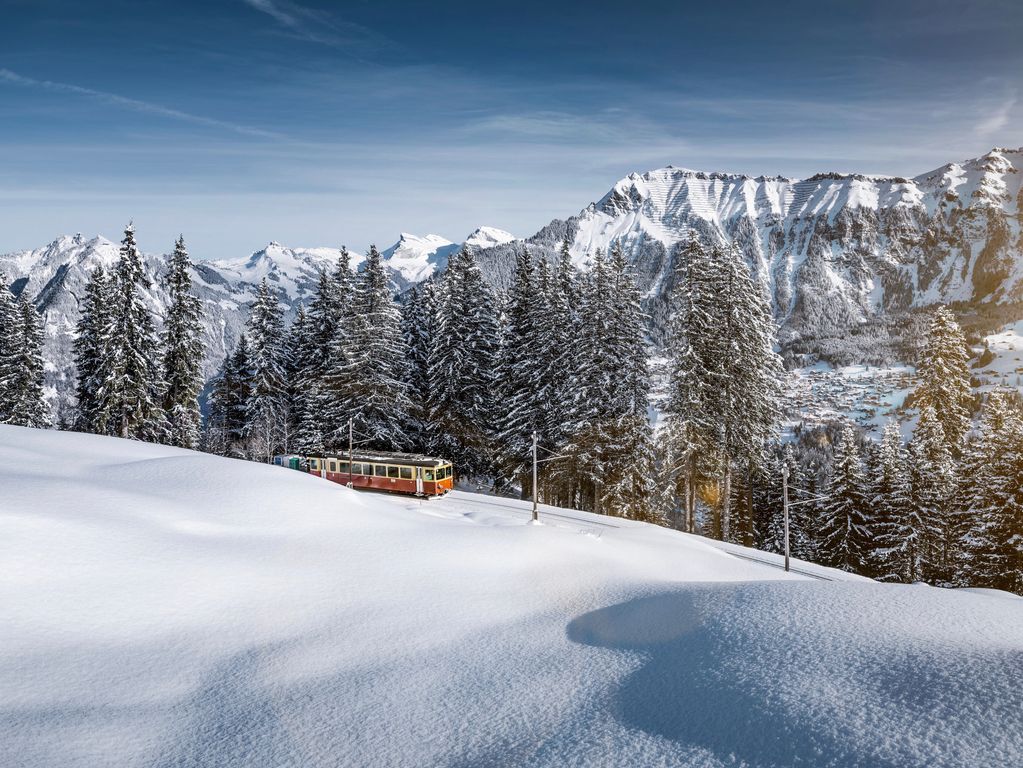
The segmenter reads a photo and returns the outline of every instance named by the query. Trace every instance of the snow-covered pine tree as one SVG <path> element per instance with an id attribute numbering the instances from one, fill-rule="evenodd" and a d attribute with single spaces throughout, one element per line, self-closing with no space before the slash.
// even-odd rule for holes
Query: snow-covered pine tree
<path id="1" fill-rule="evenodd" d="M 295 318 L 287 332 L 285 356 L 290 417 L 292 421 L 292 448 L 303 453 L 318 454 L 324 450 L 323 430 L 324 425 L 320 407 L 322 403 L 322 354 L 313 318 L 300 303 Z"/>
<path id="2" fill-rule="evenodd" d="M 868 536 L 866 513 L 866 479 L 856 435 L 851 425 L 844 425 L 835 448 L 831 477 L 827 490 L 827 500 L 821 504 L 824 515 L 824 527 L 821 537 L 821 553 L 824 564 L 853 573 L 863 573 L 867 570 Z"/>
<path id="3" fill-rule="evenodd" d="M 110 357 L 108 351 L 110 343 L 111 319 L 112 285 L 101 265 L 97 265 L 92 271 L 79 307 L 80 313 L 74 345 L 74 352 L 77 371 L 77 415 L 74 427 L 81 431 L 104 434 L 108 432 L 106 414 L 102 413 L 99 393 L 104 381 L 109 378 Z"/>
<path id="4" fill-rule="evenodd" d="M 609 301 L 611 314 L 610 334 L 606 340 L 610 390 L 605 394 L 606 426 L 603 431 L 608 443 L 603 451 L 607 458 L 607 476 L 604 484 L 602 504 L 610 513 L 651 522 L 663 522 L 652 506 L 654 491 L 653 483 L 654 461 L 652 435 L 647 414 L 650 379 L 647 363 L 646 326 L 637 285 L 619 240 L 612 245 L 609 267 L 610 279 Z"/>
<path id="5" fill-rule="evenodd" d="M 500 412 L 498 416 L 499 472 L 505 480 L 519 483 L 523 498 L 528 498 L 533 491 L 530 470 L 532 432 L 543 428 L 543 401 L 539 387 L 544 371 L 539 315 L 545 310 L 538 284 L 534 262 L 527 248 L 523 247 L 517 254 L 515 271 L 506 309 L 501 358 L 499 365 L 499 394 Z"/>
<path id="6" fill-rule="evenodd" d="M 252 383 L 252 378 L 247 337 L 243 332 L 233 353 L 227 354 L 213 383 L 209 401 L 209 408 L 204 437 L 204 450 L 221 455 L 244 457 L 245 453 L 243 444 L 246 424 L 246 406 Z"/>
<path id="7" fill-rule="evenodd" d="M 950 451 L 950 444 L 934 408 L 926 404 L 921 410 L 917 426 L 909 448 L 912 497 L 909 528 L 915 533 L 909 548 L 909 577 L 911 581 L 923 580 L 937 584 L 950 584 L 953 578 L 959 543 L 957 529 L 953 522 L 955 497 L 957 486 L 954 461 Z"/>
<path id="8" fill-rule="evenodd" d="M 252 373 L 251 386 L 246 403 L 246 433 L 252 457 L 269 462 L 276 451 L 288 449 L 288 401 L 285 368 L 286 351 L 283 312 L 278 300 L 264 278 L 259 285 L 247 325 L 249 344 L 249 365 Z"/>
<path id="9" fill-rule="evenodd" d="M 165 384 L 163 407 L 167 419 L 170 444 L 193 449 L 198 445 L 201 420 L 198 397 L 203 385 L 202 362 L 205 351 L 202 335 L 202 312 L 200 300 L 191 293 L 192 282 L 190 272 L 192 266 L 182 236 L 178 236 L 164 281 L 168 296 L 168 306 L 161 337 L 163 353 L 163 376 Z"/>
<path id="10" fill-rule="evenodd" d="M 984 405 L 980 436 L 970 443 L 965 459 L 967 481 L 964 494 L 967 500 L 962 527 L 963 537 L 956 578 L 957 583 L 964 586 L 982 586 L 1023 593 L 1023 414 L 1005 391 L 994 391 Z"/>
<path id="11" fill-rule="evenodd" d="M 0 423 L 5 423 L 14 415 L 15 401 L 15 384 L 18 373 L 17 367 L 21 341 L 19 336 L 20 316 L 16 302 L 4 274 L 0 272 Z"/>
<path id="12" fill-rule="evenodd" d="M 443 280 L 437 310 L 437 329 L 431 345 L 427 372 L 428 410 L 426 417 L 435 436 L 435 450 L 452 459 L 460 474 L 476 476 L 492 471 L 496 419 L 495 374 L 498 357 L 499 329 L 495 296 L 482 274 L 475 255 L 470 249 L 464 248 L 449 261 Z"/>
<path id="13" fill-rule="evenodd" d="M 355 317 L 355 279 L 351 270 L 350 255 L 346 247 L 342 246 L 336 266 L 332 273 L 322 272 L 309 312 L 313 346 L 310 366 L 308 391 L 299 404 L 301 431 L 324 447 L 336 447 L 347 442 L 348 410 L 353 384 L 350 378 L 353 368 L 353 360 L 349 358 L 355 353 L 350 341 L 354 338 L 356 326 L 361 326 L 363 319 Z"/>
<path id="14" fill-rule="evenodd" d="M 774 325 L 768 304 L 735 247 L 703 247 L 693 235 L 677 248 L 673 321 L 669 334 L 672 365 L 669 400 L 670 426 L 679 443 L 689 442 L 688 450 L 681 444 L 674 452 L 676 456 L 690 455 L 688 474 L 695 478 L 697 455 L 705 462 L 716 457 L 721 468 L 720 536 L 731 539 L 731 477 L 736 470 L 746 474 L 745 486 L 751 489 L 753 476 L 763 471 L 766 444 L 775 428 L 779 410 L 782 369 L 780 358 L 774 350 Z M 686 503 L 690 518 L 695 510 L 695 480 L 690 482 L 690 500 Z"/>
<path id="15" fill-rule="evenodd" d="M 433 398 L 430 386 L 430 365 L 435 353 L 434 347 L 439 339 L 438 293 L 443 292 L 443 288 L 438 289 L 439 281 L 429 280 L 422 284 L 409 289 L 401 309 L 401 325 L 409 355 L 407 368 L 410 409 L 410 437 L 413 449 L 423 453 L 437 453 L 435 447 L 438 441 L 435 425 L 430 420 L 430 411 Z"/>
<path id="16" fill-rule="evenodd" d="M 703 278 L 711 268 L 709 255 L 694 235 L 676 246 L 673 256 L 675 268 L 667 346 L 670 365 L 667 404 L 667 417 L 663 433 L 669 459 L 667 469 L 679 475 L 674 485 L 684 490 L 682 530 L 696 531 L 696 512 L 697 490 L 702 479 L 700 471 L 715 463 L 720 444 L 717 428 L 716 403 L 719 373 L 708 366 L 717 358 L 712 346 L 717 334 L 714 301 Z"/>
<path id="17" fill-rule="evenodd" d="M 327 437 L 327 442 L 338 446 L 347 441 L 347 418 L 352 417 L 357 438 L 366 447 L 385 450 L 401 450 L 410 446 L 411 440 L 407 429 L 411 407 L 407 389 L 407 349 L 402 331 L 400 311 L 391 293 L 386 271 L 378 250 L 371 244 L 364 268 L 356 282 L 353 310 L 349 316 L 347 332 L 344 337 L 346 358 L 343 362 L 335 359 L 325 379 L 331 400 L 330 423 L 336 425 L 334 434 Z"/>
<path id="18" fill-rule="evenodd" d="M 579 318 L 576 341 L 577 361 L 573 386 L 575 394 L 567 420 L 569 426 L 566 443 L 558 452 L 564 457 L 554 464 L 553 469 L 559 482 L 575 489 L 578 507 L 599 512 L 606 512 L 603 502 L 604 486 L 610 472 L 608 448 L 612 439 L 608 432 L 613 410 L 609 401 L 614 387 L 613 377 L 617 374 L 608 346 L 612 331 L 612 277 L 604 253 L 598 248 L 589 271 L 579 282 Z M 536 365 L 543 370 L 542 360 L 537 359 Z M 539 348 L 539 343 L 534 341 L 533 348 Z"/>
<path id="19" fill-rule="evenodd" d="M 720 392 L 722 445 L 724 456 L 722 539 L 732 539 L 732 512 L 729 496 L 733 468 L 745 474 L 747 488 L 762 471 L 768 441 L 776 428 L 779 415 L 783 369 L 780 356 L 774 351 L 775 326 L 769 306 L 759 286 L 753 279 L 738 247 L 732 246 L 714 248 L 714 263 L 719 267 L 709 275 L 718 292 L 720 317 L 719 331 L 722 335 Z"/>
<path id="20" fill-rule="evenodd" d="M 898 422 L 890 422 L 885 427 L 872 464 L 871 495 L 867 525 L 869 536 L 869 548 L 868 575 L 881 581 L 906 582 L 911 580 L 911 553 L 918 548 L 917 533 L 913 530 L 911 510 L 912 499 L 908 453 L 902 441 L 901 430 Z"/>
<path id="21" fill-rule="evenodd" d="M 13 377 L 5 377 L 4 394 L 3 400 L 7 403 L 5 423 L 30 427 L 43 428 L 51 426 L 50 410 L 43 396 L 43 385 L 44 367 L 42 354 L 43 332 L 40 316 L 32 303 L 23 295 L 18 303 L 14 326 L 12 330 L 15 368 Z"/>
<path id="22" fill-rule="evenodd" d="M 111 303 L 110 330 L 106 346 L 109 362 L 97 394 L 101 428 L 117 436 L 160 443 L 168 438 L 167 425 L 161 405 L 164 385 L 159 365 L 159 347 L 152 316 L 145 303 L 143 290 L 151 287 L 136 243 L 133 224 L 129 223 L 125 230 L 119 253 L 119 259 L 110 290 Z"/>
<path id="23" fill-rule="evenodd" d="M 921 409 L 928 407 L 933 409 L 940 423 L 953 458 L 959 457 L 970 424 L 973 401 L 968 366 L 970 354 L 963 334 L 951 311 L 944 307 L 939 307 L 933 314 L 925 345 L 917 369 L 918 384 L 914 394 L 914 404 Z"/>

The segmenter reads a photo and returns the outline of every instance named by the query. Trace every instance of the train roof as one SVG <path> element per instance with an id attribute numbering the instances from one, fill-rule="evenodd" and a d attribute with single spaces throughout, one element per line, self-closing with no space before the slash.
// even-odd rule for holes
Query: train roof
<path id="1" fill-rule="evenodd" d="M 415 466 L 433 467 L 452 463 L 447 459 L 420 454 L 391 452 L 364 452 L 354 451 L 350 457 L 353 462 L 360 462 L 386 464 L 399 464 Z M 348 461 L 349 455 L 346 451 L 337 451 L 333 452 L 323 452 L 322 457 Z"/>

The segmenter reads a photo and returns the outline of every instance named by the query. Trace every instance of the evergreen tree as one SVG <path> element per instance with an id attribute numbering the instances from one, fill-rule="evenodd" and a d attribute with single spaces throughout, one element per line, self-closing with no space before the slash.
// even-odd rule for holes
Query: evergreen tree
<path id="1" fill-rule="evenodd" d="M 970 426 L 972 399 L 968 365 L 970 354 L 963 334 L 952 313 L 946 307 L 939 307 L 933 315 L 925 346 L 917 369 L 918 385 L 914 395 L 914 403 L 922 410 L 928 407 L 932 408 L 940 423 L 953 458 L 958 457 Z"/>
<path id="2" fill-rule="evenodd" d="M 18 373 L 18 364 L 21 342 L 19 334 L 20 322 L 20 313 L 16 302 L 4 275 L 0 272 L 0 423 L 5 423 L 15 415 L 15 407 L 16 397 L 15 390 Z"/>
<path id="3" fill-rule="evenodd" d="M 958 566 L 957 583 L 966 586 L 982 586 L 1023 593 L 1023 469 L 1023 415 L 1005 392 L 997 391 L 990 395 L 984 408 L 980 437 L 971 444 L 965 460 L 969 482 L 966 492 L 965 518 L 962 525 L 963 539 Z"/>
<path id="4" fill-rule="evenodd" d="M 364 318 L 355 317 L 356 288 L 351 268 L 349 251 L 342 245 L 337 265 L 332 273 L 322 272 L 309 313 L 312 346 L 306 385 L 306 393 L 299 405 L 298 422 L 303 441 L 325 447 L 333 447 L 347 443 L 349 408 L 355 383 L 351 378 L 355 371 L 352 357 L 356 325 L 365 330 Z"/>
<path id="5" fill-rule="evenodd" d="M 247 337 L 243 332 L 233 353 L 227 354 L 218 373 L 213 382 L 209 402 L 209 413 L 207 418 L 204 450 L 221 455 L 245 457 L 244 443 L 246 427 L 246 409 L 252 386 L 252 374 Z"/>
<path id="6" fill-rule="evenodd" d="M 282 308 L 264 278 L 259 285 L 247 325 L 249 342 L 249 365 L 252 373 L 250 389 L 246 403 L 246 435 L 251 444 L 252 456 L 269 462 L 276 451 L 288 449 L 288 401 L 285 377 L 286 354 Z"/>
<path id="7" fill-rule="evenodd" d="M 338 354 L 324 381 L 331 394 L 337 393 L 330 421 L 335 425 L 334 433 L 326 437 L 328 444 L 340 445 L 347 443 L 347 424 L 350 416 L 359 440 L 367 447 L 385 450 L 399 450 L 409 447 L 411 443 L 408 427 L 411 405 L 407 389 L 407 349 L 401 326 L 401 314 L 391 293 L 385 268 L 378 250 L 371 245 L 363 271 L 359 274 L 355 290 L 353 309 L 349 317 L 344 360 Z M 340 333 L 335 339 L 335 348 L 340 347 Z"/>
<path id="8" fill-rule="evenodd" d="M 437 453 L 438 438 L 436 429 L 430 417 L 431 405 L 434 400 L 431 388 L 430 365 L 436 353 L 435 346 L 439 340 L 438 330 L 440 321 L 437 282 L 430 280 L 409 290 L 401 310 L 402 331 L 409 354 L 407 371 L 410 408 L 410 436 L 413 448 L 421 453 Z"/>
<path id="9" fill-rule="evenodd" d="M 15 425 L 42 428 L 51 426 L 50 410 L 43 396 L 44 365 L 42 356 L 43 334 L 40 317 L 34 305 L 23 295 L 18 305 L 12 330 L 15 368 L 12 376 L 5 377 L 4 398 L 7 406 L 4 410 L 9 411 L 4 422 Z"/>
<path id="10" fill-rule="evenodd" d="M 754 476 L 763 471 L 767 441 L 775 427 L 780 406 L 781 362 L 773 348 L 774 325 L 768 304 L 735 248 L 705 248 L 693 237 L 678 247 L 673 319 L 669 341 L 672 364 L 669 399 L 670 433 L 679 444 L 675 456 L 688 456 L 689 498 L 686 503 L 690 525 L 695 507 L 697 459 L 720 466 L 721 493 L 719 536 L 732 538 L 732 472 L 737 469 L 745 474 L 745 488 L 751 489 Z M 752 525 L 747 521 L 743 527 L 751 531 Z"/>
<path id="11" fill-rule="evenodd" d="M 909 524 L 913 537 L 908 547 L 909 563 L 909 577 L 911 581 L 923 580 L 931 583 L 950 584 L 957 555 L 954 527 L 951 523 L 953 501 L 956 490 L 955 468 L 948 441 L 940 420 L 932 407 L 926 405 L 921 411 L 913 439 L 909 446 L 912 499 Z"/>
<path id="12" fill-rule="evenodd" d="M 652 483 L 654 464 L 652 435 L 647 414 L 650 385 L 645 338 L 645 318 L 641 308 L 639 291 L 619 241 L 615 241 L 611 250 L 610 271 L 610 298 L 611 321 L 610 334 L 606 340 L 607 352 L 604 358 L 610 367 L 607 379 L 611 385 L 606 397 L 606 426 L 603 432 L 609 441 L 604 451 L 608 458 L 605 469 L 608 473 L 604 489 L 603 505 L 613 514 L 655 522 L 662 521 L 653 511 L 652 502 L 654 490 Z"/>
<path id="13" fill-rule="evenodd" d="M 524 499 L 532 494 L 531 468 L 532 432 L 542 430 L 544 395 L 540 387 L 544 370 L 539 318 L 544 310 L 533 259 L 524 246 L 517 254 L 515 272 L 506 309 L 499 377 L 501 411 L 498 416 L 499 468 L 504 479 L 518 482 Z"/>
<path id="14" fill-rule="evenodd" d="M 77 371 L 77 416 L 74 427 L 84 432 L 107 433 L 108 415 L 104 412 L 100 394 L 103 383 L 109 379 L 111 360 L 109 350 L 111 344 L 112 322 L 111 307 L 113 286 L 101 266 L 97 265 L 91 273 L 80 307 L 80 318 L 77 325 L 77 334 L 74 344 L 74 352 Z"/>
<path id="15" fill-rule="evenodd" d="M 868 531 L 865 515 L 865 475 L 855 433 L 851 426 L 847 425 L 842 429 L 835 451 L 831 478 L 827 491 L 827 499 L 822 506 L 825 518 L 821 539 L 823 560 L 827 565 L 855 573 L 863 573 L 867 566 Z"/>
<path id="16" fill-rule="evenodd" d="M 203 385 L 202 360 L 205 353 L 202 337 L 202 313 L 200 300 L 191 293 L 191 264 L 183 238 L 179 235 L 164 281 L 168 296 L 168 306 L 162 334 L 164 392 L 163 407 L 168 423 L 170 444 L 187 448 L 195 448 L 198 444 L 201 419 L 198 398 Z"/>
<path id="17" fill-rule="evenodd" d="M 912 527 L 911 505 L 912 501 L 908 454 L 902 442 L 901 431 L 897 422 L 890 422 L 884 429 L 874 462 L 871 500 L 869 507 L 868 529 L 870 533 L 869 575 L 881 581 L 911 581 L 913 548 L 918 547 L 916 533 Z"/>
<path id="18" fill-rule="evenodd" d="M 135 241 L 134 228 L 130 223 L 125 231 L 111 291 L 112 308 L 108 341 L 109 370 L 97 393 L 101 429 L 120 437 L 159 442 L 167 438 L 166 421 L 161 407 L 163 384 L 160 373 L 157 337 L 151 314 L 146 306 L 142 291 L 151 287 L 143 268 L 142 258 Z"/>
<path id="19" fill-rule="evenodd" d="M 426 417 L 435 436 L 435 449 L 451 459 L 460 472 L 470 476 L 480 475 L 490 470 L 493 454 L 493 439 L 496 421 L 495 374 L 498 357 L 499 328 L 494 294 L 483 276 L 473 252 L 465 248 L 450 260 L 444 276 L 437 312 L 438 322 L 427 365 L 427 386 L 429 407 Z"/>
<path id="20" fill-rule="evenodd" d="M 294 320 L 287 333 L 285 362 L 290 416 L 292 420 L 293 448 L 303 453 L 318 454 L 324 450 L 323 430 L 324 424 L 321 408 L 323 403 L 322 374 L 322 349 L 319 344 L 313 317 L 305 311 L 304 305 L 300 304 Z"/>

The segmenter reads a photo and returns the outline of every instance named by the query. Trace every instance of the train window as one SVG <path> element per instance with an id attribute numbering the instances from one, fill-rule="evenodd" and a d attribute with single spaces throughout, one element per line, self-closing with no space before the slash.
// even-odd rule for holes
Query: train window
<path id="1" fill-rule="evenodd" d="M 338 462 L 338 470 L 340 473 L 349 474 L 349 462 Z"/>
<path id="2" fill-rule="evenodd" d="M 442 479 L 446 479 L 450 477 L 452 473 L 452 469 L 450 465 L 449 466 L 443 467 L 441 471 L 442 473 Z"/>
<path id="3" fill-rule="evenodd" d="M 319 460 L 314 458 L 309 459 L 310 468 L 313 470 L 319 470 Z"/>
<path id="4" fill-rule="evenodd" d="M 434 470 L 430 469 L 424 469 L 424 480 L 429 481 L 434 481 Z"/>
<path id="5" fill-rule="evenodd" d="M 329 461 L 329 466 L 328 471 L 332 473 L 336 473 L 337 471 L 337 463 L 334 459 Z"/>
<path id="6" fill-rule="evenodd" d="M 375 476 L 380 477 L 386 477 L 386 465 L 374 465 L 374 472 Z"/>
<path id="7" fill-rule="evenodd" d="M 388 478 L 398 479 L 399 475 L 399 468 L 396 466 L 387 466 L 387 474 Z"/>
<path id="8" fill-rule="evenodd" d="M 400 478 L 406 480 L 411 480 L 413 476 L 411 467 L 400 467 Z"/>

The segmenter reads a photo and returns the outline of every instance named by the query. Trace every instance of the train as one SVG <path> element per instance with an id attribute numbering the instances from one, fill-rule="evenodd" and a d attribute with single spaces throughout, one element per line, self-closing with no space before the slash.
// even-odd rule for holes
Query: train
<path id="1" fill-rule="evenodd" d="M 273 457 L 273 463 L 278 466 L 306 472 L 337 483 L 361 489 L 368 489 L 427 498 L 435 498 L 444 495 L 453 489 L 454 475 L 452 463 L 446 459 L 418 454 L 389 452 L 355 452 L 351 454 L 326 453 L 321 455 L 280 454 Z"/>

